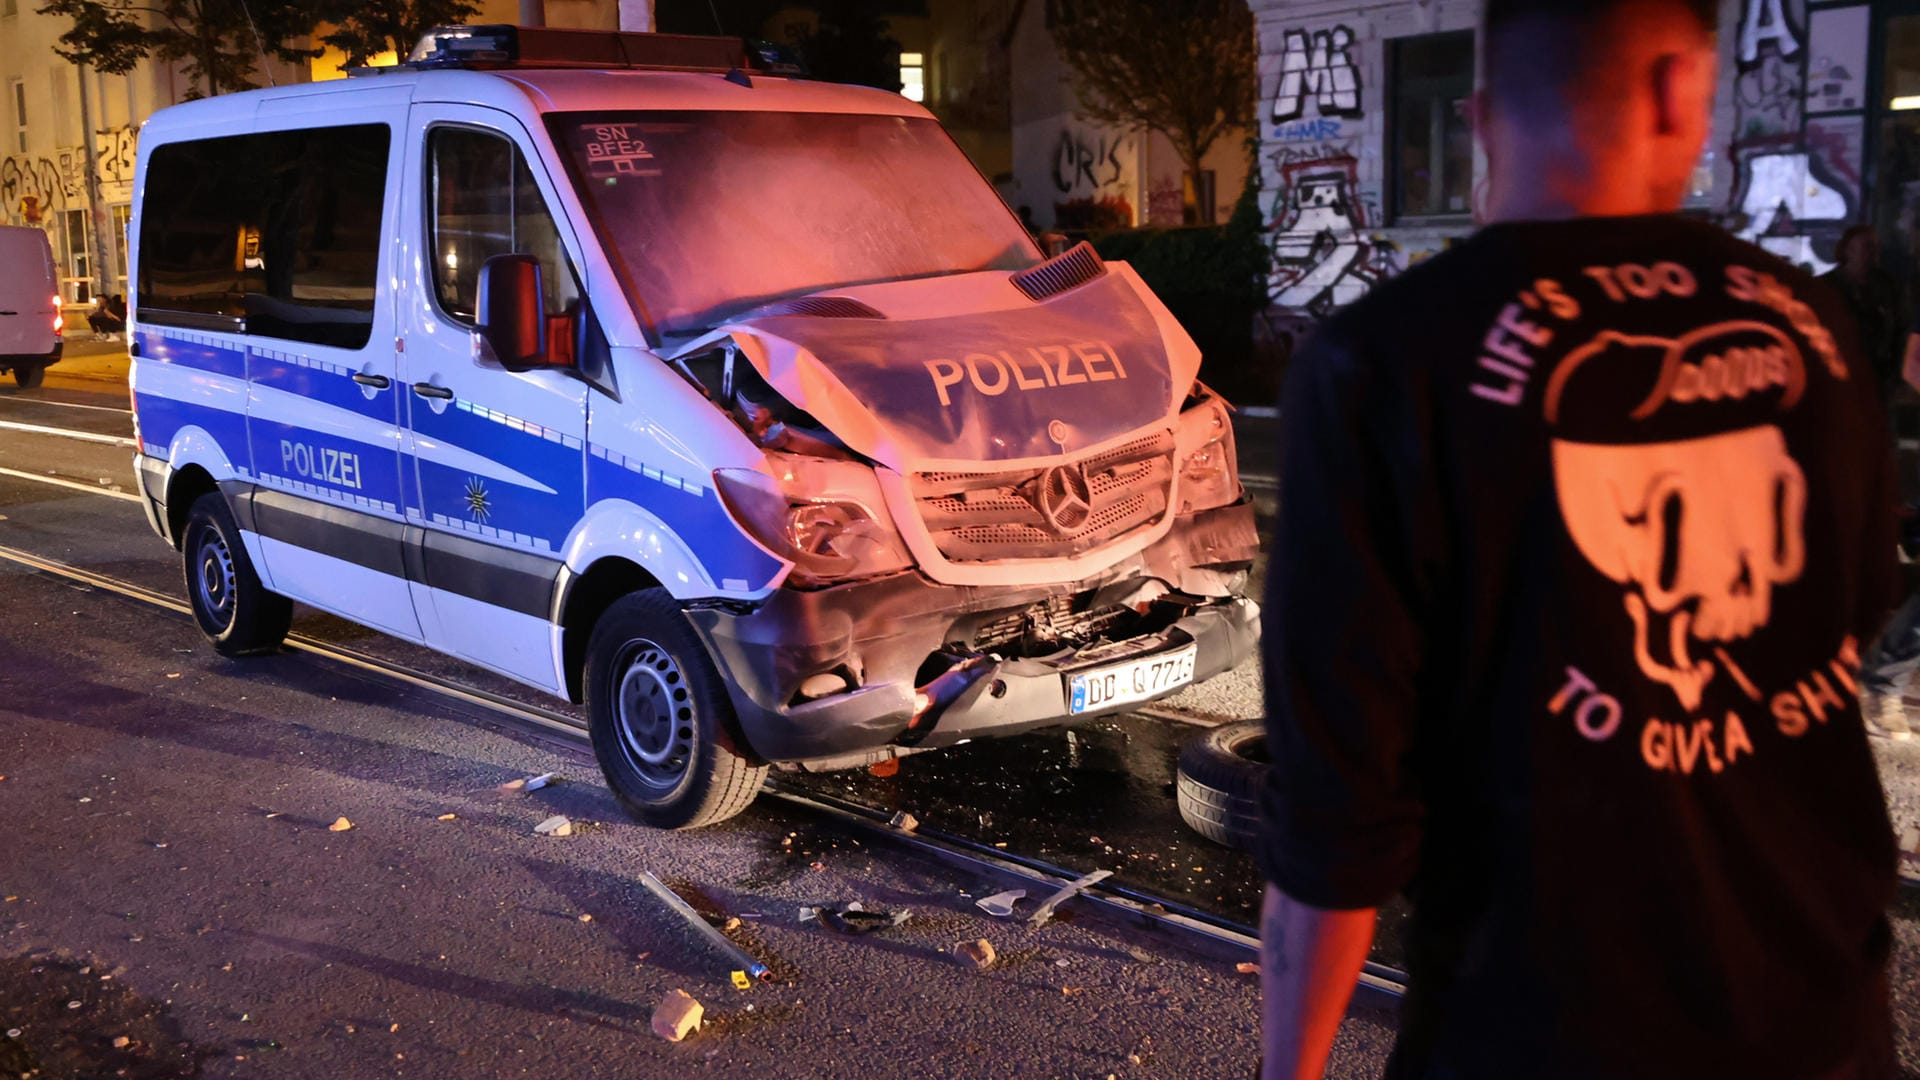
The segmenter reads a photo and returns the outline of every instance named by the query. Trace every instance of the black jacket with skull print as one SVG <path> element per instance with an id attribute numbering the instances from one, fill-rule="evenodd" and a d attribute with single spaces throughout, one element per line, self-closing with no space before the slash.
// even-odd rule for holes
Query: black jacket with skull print
<path id="1" fill-rule="evenodd" d="M 1298 901 L 1325 908 L 1379 907 L 1404 892 L 1415 911 L 1404 933 L 1411 979 L 1394 1074 L 1569 1076 L 1817 1075 L 1888 1039 L 1883 975 L 1895 848 L 1858 704 L 1858 665 L 1895 597 L 1893 482 L 1874 381 L 1836 299 L 1804 273 L 1712 226 L 1671 216 L 1496 225 L 1414 268 L 1328 320 L 1292 363 L 1283 400 L 1281 512 L 1271 563 L 1265 646 L 1271 775 L 1262 795 L 1268 834 L 1260 857 L 1270 879 Z"/>

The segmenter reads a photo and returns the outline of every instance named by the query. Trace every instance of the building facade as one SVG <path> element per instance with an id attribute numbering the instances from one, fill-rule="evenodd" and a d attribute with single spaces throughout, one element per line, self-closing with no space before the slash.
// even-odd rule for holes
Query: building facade
<path id="1" fill-rule="evenodd" d="M 1293 334 L 1471 231 L 1484 188 L 1485 164 L 1475 150 L 1467 108 L 1476 80 L 1478 0 L 1251 0 L 1259 28 L 1263 93 L 1259 165 L 1272 230 L 1274 309 Z M 1853 223 L 1871 224 L 1880 232 L 1888 268 L 1911 285 L 1916 279 L 1916 208 L 1920 208 L 1920 0 L 1721 0 L 1720 81 L 1714 128 L 1687 200 L 1686 208 L 1817 272 L 1831 268 L 1838 235 Z"/>

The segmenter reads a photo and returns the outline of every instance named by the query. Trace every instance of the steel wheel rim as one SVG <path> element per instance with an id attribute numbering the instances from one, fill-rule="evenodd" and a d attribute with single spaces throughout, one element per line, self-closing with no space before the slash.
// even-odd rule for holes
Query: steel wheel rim
<path id="1" fill-rule="evenodd" d="M 618 746 L 625 762 L 651 787 L 668 788 L 676 787 L 688 772 L 693 756 L 696 716 L 686 678 L 677 662 L 663 647 L 649 640 L 635 639 L 621 649 L 612 672 L 612 706 Z"/>
<path id="2" fill-rule="evenodd" d="M 203 533 L 197 550 L 195 584 L 196 593 L 202 607 L 215 621 L 223 629 L 231 623 L 235 604 L 236 578 L 232 553 L 224 538 L 217 529 L 207 528 Z"/>

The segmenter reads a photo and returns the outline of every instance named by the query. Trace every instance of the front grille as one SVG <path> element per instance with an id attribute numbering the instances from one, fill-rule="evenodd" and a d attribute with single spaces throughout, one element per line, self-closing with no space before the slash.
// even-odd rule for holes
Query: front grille
<path id="1" fill-rule="evenodd" d="M 1080 596 L 1059 595 L 1025 609 L 1002 615 L 975 628 L 969 641 L 955 643 L 975 650 L 1026 655 L 1050 652 L 1065 645 L 1081 645 L 1099 640 L 1123 624 L 1139 620 L 1138 614 L 1124 605 L 1115 605 L 1095 610 L 1074 610 L 1090 599 L 1091 593 Z"/>
<path id="2" fill-rule="evenodd" d="M 797 316 L 824 318 L 846 318 L 879 319 L 884 317 L 881 312 L 858 300 L 846 297 L 816 296 L 777 301 L 750 312 L 748 317 Z"/>
<path id="3" fill-rule="evenodd" d="M 1053 466 L 997 472 L 935 472 L 914 474 L 911 484 L 921 518 L 942 556 L 953 562 L 1066 557 L 1092 550 L 1161 520 L 1168 509 L 1173 472 L 1172 433 L 1163 431 L 1069 463 L 1083 470 L 1085 498 L 1079 497 L 1079 478 L 1065 476 Z"/>

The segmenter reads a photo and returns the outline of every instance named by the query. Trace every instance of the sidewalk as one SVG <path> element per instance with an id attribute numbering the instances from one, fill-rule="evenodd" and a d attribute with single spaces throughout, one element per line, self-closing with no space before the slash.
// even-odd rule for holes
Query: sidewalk
<path id="1" fill-rule="evenodd" d="M 100 339 L 89 331 L 68 337 L 60 360 L 47 369 L 49 375 L 67 378 L 126 383 L 129 372 L 130 361 L 124 334 L 110 339 Z"/>

